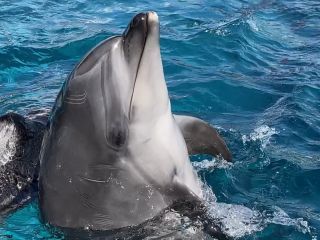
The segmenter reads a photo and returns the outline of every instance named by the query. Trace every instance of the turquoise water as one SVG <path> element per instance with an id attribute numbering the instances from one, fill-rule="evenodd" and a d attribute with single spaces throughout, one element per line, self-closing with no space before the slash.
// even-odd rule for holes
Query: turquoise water
<path id="1" fill-rule="evenodd" d="M 226 140 L 234 156 L 234 164 L 228 165 L 207 157 L 193 159 L 195 167 L 206 184 L 213 215 L 217 214 L 224 219 L 229 235 L 243 239 L 320 239 L 320 3 L 316 1 L 208 1 L 204 0 L 166 1 L 91 1 L 87 0 L 53 1 L 22 0 L 18 2 L 0 0 L 0 114 L 15 111 L 23 114 L 36 109 L 50 109 L 63 82 L 79 59 L 99 41 L 123 31 L 133 15 L 140 11 L 154 10 L 159 13 L 161 24 L 161 46 L 165 75 L 174 112 L 190 114 L 204 119 L 217 127 Z M 0 236 L 8 235 L 16 239 L 55 239 L 39 221 L 37 202 L 33 202 L 2 221 L 0 225 Z M 215 194 L 210 193 L 210 187 Z"/>

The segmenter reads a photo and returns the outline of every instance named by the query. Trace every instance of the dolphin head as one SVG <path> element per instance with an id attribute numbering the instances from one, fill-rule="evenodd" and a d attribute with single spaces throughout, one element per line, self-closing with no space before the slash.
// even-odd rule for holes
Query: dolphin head
<path id="1" fill-rule="evenodd" d="M 153 12 L 139 13 L 133 18 L 124 32 L 121 36 L 112 37 L 102 42 L 92 49 L 77 66 L 70 76 L 67 82 L 67 89 L 63 95 L 64 101 L 70 104 L 79 104 L 81 96 L 85 96 L 86 106 L 85 111 L 90 112 L 92 120 L 96 128 L 103 132 L 104 137 L 110 147 L 116 150 L 126 145 L 128 137 L 130 124 L 140 121 L 149 122 L 158 117 L 158 115 L 168 110 L 169 105 L 169 101 L 166 84 L 165 83 L 161 58 L 159 40 L 159 23 L 157 14 Z"/>
<path id="2" fill-rule="evenodd" d="M 168 205 L 172 200 L 186 192 L 180 183 L 184 183 L 200 196 L 201 191 L 189 161 L 184 139 L 171 113 L 170 104 L 162 66 L 159 41 L 159 21 L 156 12 L 140 13 L 134 17 L 122 35 L 109 38 L 95 47 L 83 58 L 70 75 L 56 101 L 51 120 L 43 141 L 40 158 L 41 164 L 39 185 L 41 211 L 45 220 L 54 226 L 77 227 L 91 226 L 90 228 L 100 230 L 121 228 L 130 225 L 137 225 L 153 217 Z"/>

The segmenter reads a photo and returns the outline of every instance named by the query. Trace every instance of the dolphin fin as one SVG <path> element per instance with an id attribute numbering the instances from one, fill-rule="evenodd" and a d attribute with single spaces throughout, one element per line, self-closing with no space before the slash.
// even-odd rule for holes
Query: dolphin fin
<path id="1" fill-rule="evenodd" d="M 221 155 L 226 161 L 231 161 L 232 156 L 226 144 L 215 128 L 214 128 L 204 121 L 195 117 L 178 115 L 174 115 L 174 118 L 180 129 L 185 139 L 187 145 L 188 151 L 190 155 L 197 154 L 209 154 L 214 156 Z"/>

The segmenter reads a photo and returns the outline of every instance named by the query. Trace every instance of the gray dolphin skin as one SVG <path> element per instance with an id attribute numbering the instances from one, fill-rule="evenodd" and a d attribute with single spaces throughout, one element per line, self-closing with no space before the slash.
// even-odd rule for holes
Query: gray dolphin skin
<path id="1" fill-rule="evenodd" d="M 109 230 L 138 225 L 153 217 L 176 201 L 188 199 L 199 201 L 203 198 L 201 184 L 189 160 L 188 149 L 190 154 L 207 153 L 215 156 L 221 155 L 227 160 L 231 160 L 231 155 L 226 145 L 215 129 L 201 120 L 185 116 L 173 116 L 163 71 L 159 42 L 159 23 L 157 14 L 153 12 L 136 14 L 123 35 L 110 38 L 102 42 L 87 54 L 73 70 L 59 93 L 43 138 L 40 161 L 39 193 L 41 214 L 44 220 L 53 226 L 97 230 Z"/>

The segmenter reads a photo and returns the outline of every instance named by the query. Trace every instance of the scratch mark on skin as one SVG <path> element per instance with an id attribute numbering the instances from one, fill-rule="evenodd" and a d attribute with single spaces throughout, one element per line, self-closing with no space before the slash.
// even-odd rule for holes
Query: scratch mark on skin
<path id="1" fill-rule="evenodd" d="M 113 177 L 113 176 L 112 172 L 109 177 L 106 180 L 94 179 L 82 176 L 79 176 L 80 179 L 90 182 L 95 183 L 104 183 L 102 184 L 109 183 L 113 183 L 117 185 L 119 185 L 123 188 L 124 188 L 121 182 L 116 179 L 118 178 Z"/>
<path id="2" fill-rule="evenodd" d="M 97 183 L 108 183 L 109 182 L 109 178 L 108 180 L 102 180 L 92 179 L 84 177 L 81 176 L 80 178 L 87 181 Z"/>
<path id="3" fill-rule="evenodd" d="M 84 93 L 80 94 L 71 94 L 65 98 L 64 102 L 69 104 L 76 105 L 82 104 L 85 103 L 85 102 L 87 98 L 87 92 L 85 91 Z"/>

